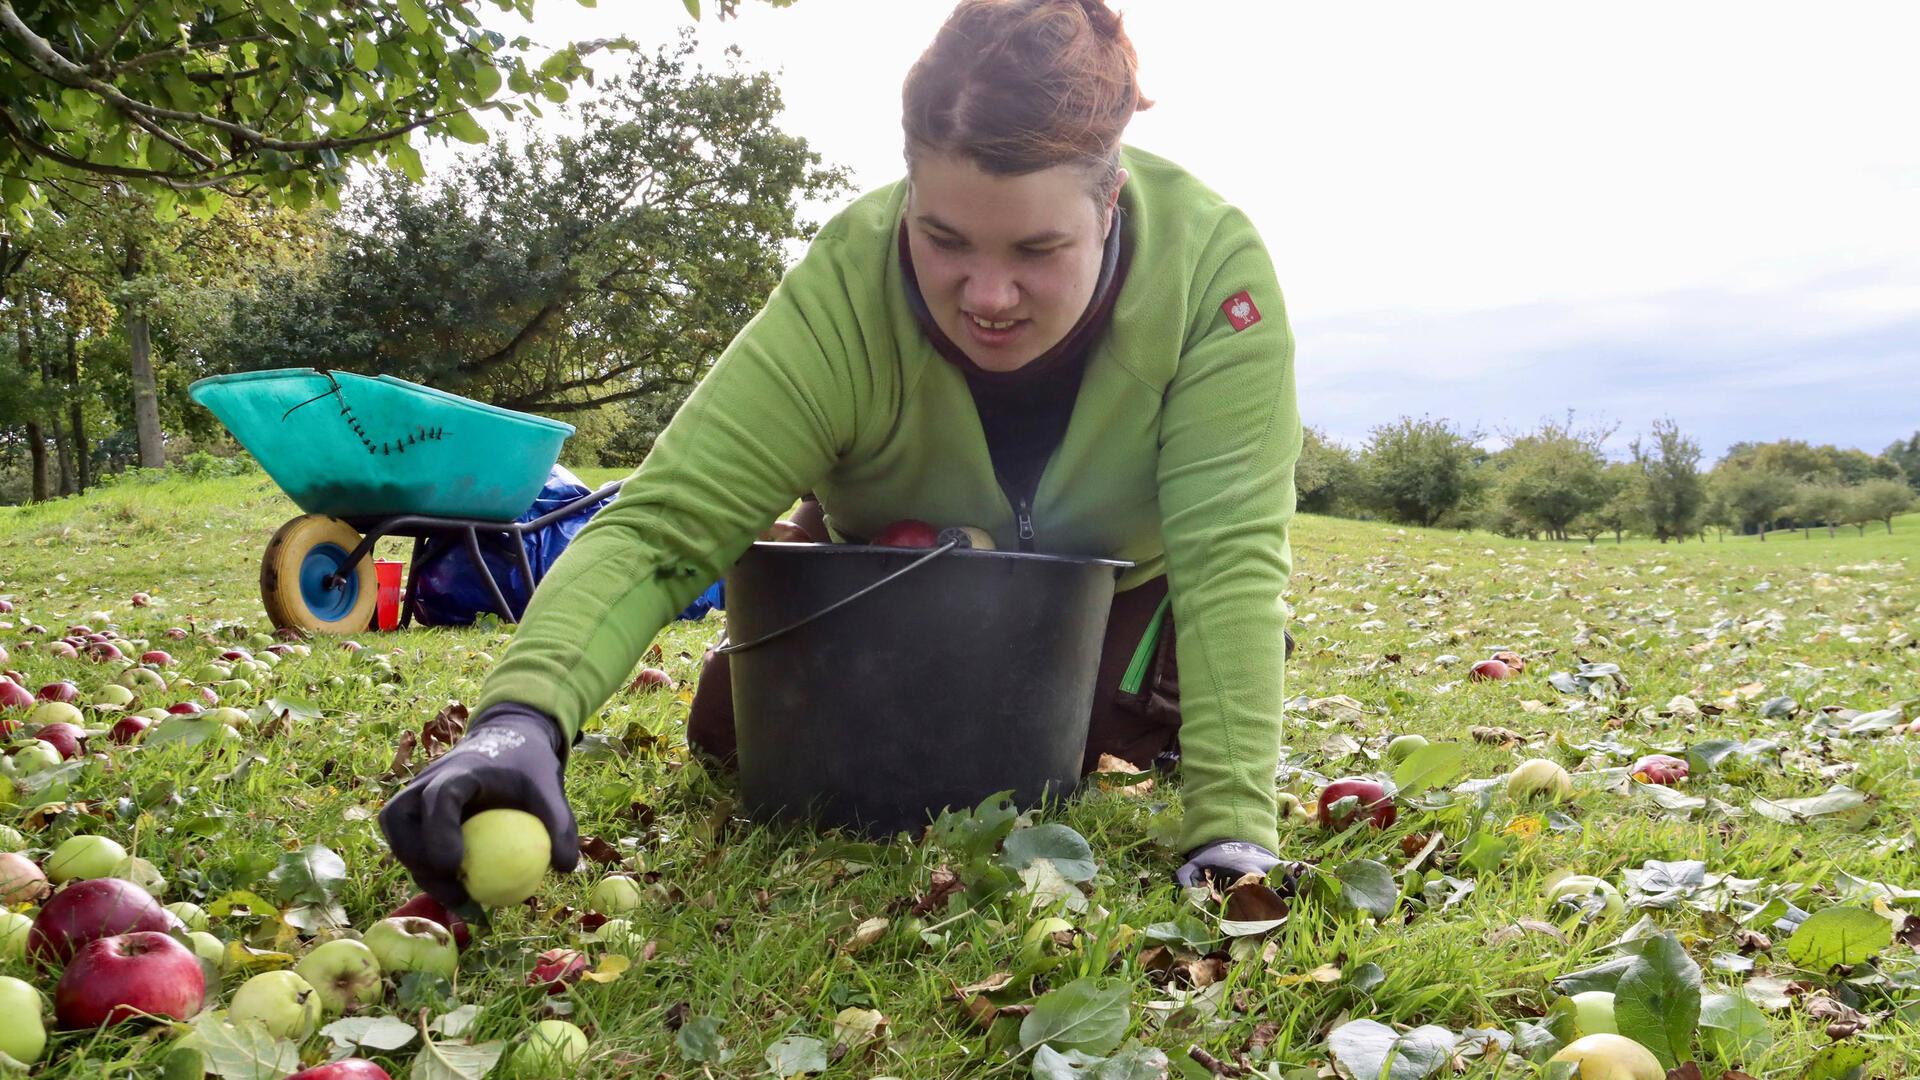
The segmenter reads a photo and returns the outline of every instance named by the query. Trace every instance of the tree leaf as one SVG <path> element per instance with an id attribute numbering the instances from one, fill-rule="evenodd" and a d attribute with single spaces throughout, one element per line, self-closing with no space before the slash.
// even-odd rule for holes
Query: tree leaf
<path id="1" fill-rule="evenodd" d="M 1031 1073 L 1033 1080 L 1165 1080 L 1169 1075 L 1171 1064 L 1163 1051 L 1156 1048 L 1133 1046 L 1105 1058 L 1076 1051 L 1058 1052 L 1045 1044 L 1036 1050 Z"/>
<path id="2" fill-rule="evenodd" d="M 683 4 L 690 16 L 698 22 L 701 18 L 701 5 L 700 0 L 683 0 Z"/>
<path id="3" fill-rule="evenodd" d="M 1077 1050 L 1096 1055 L 1111 1052 L 1123 1038 L 1129 1022 L 1128 989 L 1124 984 L 1104 985 L 1097 980 L 1083 978 L 1043 995 L 1021 1024 L 1019 1035 L 1022 1048 L 1030 1050 L 1045 1043 L 1060 1051 Z"/>
<path id="4" fill-rule="evenodd" d="M 1796 965 L 1811 971 L 1824 972 L 1833 966 L 1858 964 L 1893 942 L 1893 927 L 1891 921 L 1864 908 L 1835 907 L 1816 912 L 1804 921 L 1787 941 L 1787 957 Z"/>
<path id="5" fill-rule="evenodd" d="M 1720 1059 L 1731 1061 L 1751 1061 L 1772 1045 L 1774 1038 L 1764 1012 L 1742 995 L 1721 993 L 1707 996 L 1702 1001 L 1700 1019 L 1700 1038 L 1703 1045 Z"/>
<path id="6" fill-rule="evenodd" d="M 202 1054 L 207 1071 L 226 1080 L 277 1080 L 300 1068 L 299 1049 L 294 1043 L 273 1037 L 257 1024 L 235 1025 L 227 1021 L 225 1010 L 214 1010 L 202 1014 L 194 1020 L 192 1032 L 181 1040 L 182 1045 L 189 1046 Z"/>
<path id="7" fill-rule="evenodd" d="M 334 891 L 346 878 L 346 865 L 340 856 L 324 845 L 313 844 L 283 855 L 276 867 L 268 876 L 278 889 L 282 901 L 290 903 L 302 902 L 325 905 L 332 902 Z"/>
<path id="8" fill-rule="evenodd" d="M 720 1032 L 720 1020 L 712 1016 L 702 1016 L 685 1021 L 676 1034 L 675 1041 L 678 1051 L 687 1061 L 699 1064 L 723 1063 L 730 1055 Z"/>
<path id="9" fill-rule="evenodd" d="M 1701 971 L 1671 931 L 1624 946 L 1635 951 L 1634 963 L 1621 975 L 1615 990 L 1615 1012 L 1620 1034 L 1645 1045 L 1669 1069 L 1691 1058 L 1690 1048 L 1701 1010 Z"/>
<path id="10" fill-rule="evenodd" d="M 345 1017 L 320 1028 L 320 1034 L 332 1040 L 338 1049 L 349 1052 L 362 1047 L 380 1051 L 398 1050 L 410 1044 L 418 1033 L 413 1026 L 392 1016 Z"/>
<path id="11" fill-rule="evenodd" d="M 1366 913 L 1378 919 L 1385 919 L 1391 915 L 1399 899 L 1398 885 L 1389 869 L 1374 860 L 1354 860 L 1339 866 L 1333 874 L 1341 883 L 1340 900 L 1350 909 Z"/>
<path id="12" fill-rule="evenodd" d="M 472 1045 L 449 1041 L 437 1043 L 427 1040 L 421 1052 L 416 1055 L 409 1073 L 410 1080 L 480 1080 L 493 1069 L 508 1047 L 505 1041 L 494 1041 Z"/>
<path id="13" fill-rule="evenodd" d="M 1776 800 L 1755 797 L 1751 805 L 1754 811 L 1765 817 L 1788 824 L 1803 824 L 1817 817 L 1848 813 L 1864 807 L 1868 801 L 1867 795 L 1843 785 L 1836 785 L 1821 795 L 1807 798 Z"/>
<path id="14" fill-rule="evenodd" d="M 1403 1034 L 1388 1026 L 1372 1020 L 1358 1020 L 1346 1023 L 1330 1032 L 1327 1038 L 1328 1048 L 1335 1060 L 1357 1080 L 1422 1080 L 1450 1067 L 1457 1038 L 1451 1031 L 1435 1026 L 1424 1026 Z"/>
<path id="15" fill-rule="evenodd" d="M 1050 823 L 1016 830 L 1006 837 L 999 865 L 1018 873 L 1036 859 L 1051 860 L 1063 878 L 1070 882 L 1084 882 L 1092 879 L 1098 869 L 1089 843 L 1076 831 L 1065 825 Z"/>
<path id="16" fill-rule="evenodd" d="M 1393 773 L 1393 781 L 1400 795 L 1410 797 L 1428 789 L 1449 784 L 1463 776 L 1466 770 L 1466 748 L 1463 744 L 1442 742 L 1429 744 L 1419 748 L 1402 761 Z"/>
<path id="17" fill-rule="evenodd" d="M 776 1077 L 784 1078 L 822 1072 L 828 1068 L 826 1045 L 820 1039 L 804 1036 L 788 1036 L 769 1046 L 765 1053 L 766 1062 Z"/>
<path id="18" fill-rule="evenodd" d="M 992 854 L 1013 829 L 1019 814 L 1012 802 L 1012 791 L 1008 790 L 989 796 L 973 809 L 944 811 L 931 826 L 931 840 L 937 846 L 964 856 L 983 856 Z"/>

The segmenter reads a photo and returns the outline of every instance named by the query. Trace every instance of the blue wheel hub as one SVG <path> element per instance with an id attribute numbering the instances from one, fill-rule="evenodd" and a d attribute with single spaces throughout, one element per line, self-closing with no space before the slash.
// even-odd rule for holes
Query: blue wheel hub
<path id="1" fill-rule="evenodd" d="M 313 546 L 305 555 L 300 566 L 299 577 L 302 601 L 314 617 L 331 622 L 345 618 L 354 608 L 358 599 L 359 579 L 358 574 L 346 575 L 338 588 L 328 589 L 325 583 L 326 577 L 340 572 L 350 553 L 337 544 L 324 543 Z"/>

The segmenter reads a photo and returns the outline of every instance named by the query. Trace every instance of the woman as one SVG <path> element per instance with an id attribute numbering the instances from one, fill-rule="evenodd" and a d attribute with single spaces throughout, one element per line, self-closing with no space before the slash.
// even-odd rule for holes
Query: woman
<path id="1" fill-rule="evenodd" d="M 577 828 L 561 788 L 565 754 L 586 720 L 621 686 L 657 632 L 727 568 L 801 492 L 818 494 L 807 528 L 820 540 L 865 537 L 902 518 L 985 527 L 1000 547 L 1128 559 L 1103 660 L 1087 765 L 1104 749 L 1143 765 L 1179 738 L 1185 818 L 1181 884 L 1270 870 L 1279 861 L 1273 778 L 1279 750 L 1293 466 L 1300 447 L 1290 336 L 1270 259 L 1247 218 L 1172 163 L 1120 144 L 1125 123 L 1141 107 L 1135 55 L 1118 18 L 1099 0 L 962 0 L 907 78 L 903 97 L 907 179 L 866 195 L 834 218 L 702 381 L 617 498 L 582 531 L 536 592 L 513 643 L 485 685 L 469 736 L 393 798 L 379 819 L 396 855 L 442 902 L 459 905 L 460 821 L 481 808 L 518 807 L 539 816 L 552 834 L 556 871 L 577 863 Z M 710 660 L 689 728 L 695 746 L 724 755 L 732 744 L 724 667 Z"/>

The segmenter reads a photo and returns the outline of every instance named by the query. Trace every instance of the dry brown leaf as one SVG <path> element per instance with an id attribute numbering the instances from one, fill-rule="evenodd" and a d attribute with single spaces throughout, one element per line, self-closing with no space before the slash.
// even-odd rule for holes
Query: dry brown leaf
<path id="1" fill-rule="evenodd" d="M 390 779 L 397 779 L 412 774 L 411 758 L 418 744 L 418 737 L 413 731 L 404 731 L 397 742 L 394 756 L 386 776 Z"/>
<path id="2" fill-rule="evenodd" d="M 1665 1080 L 1702 1080 L 1702 1071 L 1697 1062 L 1690 1061 L 1667 1071 Z"/>
<path id="3" fill-rule="evenodd" d="M 957 988 L 955 992 L 957 997 L 964 998 L 979 994 L 994 993 L 1004 989 L 1013 982 L 1013 974 L 1006 972 L 997 972 L 980 982 Z"/>
<path id="4" fill-rule="evenodd" d="M 1099 756 L 1094 772 L 1096 781 L 1101 790 L 1115 791 L 1130 797 L 1142 797 L 1152 792 L 1155 783 L 1150 776 L 1133 784 L 1121 785 L 1113 778 L 1138 775 L 1146 771 L 1135 765 L 1116 756 L 1104 753 Z"/>
<path id="5" fill-rule="evenodd" d="M 1282 896 L 1263 882 L 1243 880 L 1231 888 L 1227 895 L 1226 918 L 1233 921 L 1254 922 L 1282 919 L 1288 916 L 1289 906 Z"/>
<path id="6" fill-rule="evenodd" d="M 959 875 L 947 867 L 943 866 L 932 871 L 929 891 L 914 902 L 910 909 L 911 915 L 922 918 L 944 908 L 951 896 L 963 890 L 964 884 Z"/>
<path id="7" fill-rule="evenodd" d="M 603 838 L 582 835 L 580 839 L 580 850 L 583 855 L 596 862 L 605 865 L 615 865 L 623 863 L 623 858 L 618 848 Z"/>
<path id="8" fill-rule="evenodd" d="M 843 953 L 851 954 L 875 943 L 885 935 L 891 924 L 889 919 L 881 916 L 863 920 L 843 944 L 842 949 Z"/>

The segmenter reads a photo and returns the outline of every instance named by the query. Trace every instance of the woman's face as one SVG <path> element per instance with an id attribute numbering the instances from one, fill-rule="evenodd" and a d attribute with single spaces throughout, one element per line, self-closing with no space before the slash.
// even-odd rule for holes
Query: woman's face
<path id="1" fill-rule="evenodd" d="M 1102 203 L 1089 196 L 1085 171 L 1068 164 L 1016 177 L 991 176 L 966 158 L 931 154 L 913 163 L 906 214 L 910 252 L 922 293 L 938 326 L 981 369 L 1010 372 L 1030 363 L 1064 338 L 1087 308 L 1099 278 L 1104 242 L 1118 194 Z"/>

